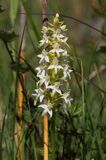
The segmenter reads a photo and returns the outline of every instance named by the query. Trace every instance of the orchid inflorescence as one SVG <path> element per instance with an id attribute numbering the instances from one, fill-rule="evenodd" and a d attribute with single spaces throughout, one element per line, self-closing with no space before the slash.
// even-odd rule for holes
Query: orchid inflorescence
<path id="1" fill-rule="evenodd" d="M 42 49 L 42 53 L 38 55 L 39 61 L 39 66 L 37 67 L 36 68 L 38 80 L 37 85 L 37 89 L 36 87 L 35 92 L 33 95 L 35 98 L 34 103 L 35 105 L 40 104 L 37 106 L 43 108 L 43 114 L 48 113 L 52 118 L 53 109 L 56 108 L 57 104 L 64 106 L 65 111 L 67 111 L 67 107 L 70 106 L 72 99 L 70 96 L 70 92 L 67 80 L 71 78 L 70 75 L 72 71 L 69 66 L 68 63 L 69 55 L 67 51 L 71 49 L 67 43 L 68 38 L 65 35 L 66 30 L 67 32 L 66 25 L 64 25 L 64 23 L 59 21 L 59 14 L 56 14 L 56 15 L 53 20 L 53 24 L 49 23 L 48 26 L 49 27 L 43 26 L 42 30 L 43 38 L 40 42 L 40 46 Z"/>

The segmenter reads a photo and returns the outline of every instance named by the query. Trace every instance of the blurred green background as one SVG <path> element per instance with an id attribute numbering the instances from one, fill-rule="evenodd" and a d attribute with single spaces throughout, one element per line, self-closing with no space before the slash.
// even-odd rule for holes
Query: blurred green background
<path id="1" fill-rule="evenodd" d="M 95 160 L 101 160 L 106 158 L 106 90 L 106 1 L 102 0 L 48 0 L 48 14 L 54 14 L 58 13 L 61 15 L 71 16 L 67 18 L 60 16 L 67 26 L 67 35 L 69 39 L 68 42 L 71 48 L 71 52 L 72 60 L 71 65 L 75 71 L 72 76 L 72 81 L 70 85 L 72 90 L 73 104 L 71 104 L 77 108 L 75 114 L 78 112 L 80 107 L 80 113 L 76 116 L 70 113 L 71 118 L 67 120 L 67 132 L 72 133 L 67 136 L 65 152 L 66 155 L 65 160 L 77 160 L 77 158 L 85 160 L 90 160 L 94 157 Z M 11 96 L 12 92 L 14 89 L 14 83 L 15 83 L 13 71 L 10 66 L 11 61 L 5 46 L 2 40 L 0 40 L 0 131 L 2 135 L 3 123 L 3 117 L 7 107 L 8 108 L 6 120 L 5 125 L 7 126 L 6 133 L 10 134 L 11 123 L 13 112 L 11 108 L 14 100 L 14 95 Z M 36 57 L 40 51 L 38 47 L 40 38 L 41 40 L 42 16 L 40 15 L 36 15 L 36 13 L 41 13 L 42 11 L 41 1 L 39 0 L 35 1 L 31 0 L 26 3 L 28 11 L 31 15 L 27 16 L 26 37 L 25 58 L 30 65 L 34 68 L 38 64 Z M 13 46 L 17 52 L 16 54 L 14 51 L 14 57 L 17 57 L 18 52 L 19 52 L 21 32 L 20 23 L 20 19 L 22 14 L 20 8 L 22 4 L 21 1 L 4 0 L 0 0 L 0 4 L 4 7 L 5 11 L 0 14 L 0 32 L 9 30 L 12 28 L 16 31 L 14 32 L 20 36 L 14 40 L 14 44 L 9 43 L 9 47 Z M 57 137 L 60 136 L 61 142 L 59 142 L 57 138 L 57 146 L 56 150 L 57 160 L 61 159 L 62 149 L 63 143 L 63 135 L 61 126 L 65 118 L 64 117 L 61 121 L 57 117 L 58 123 L 55 128 L 60 130 L 59 134 L 57 130 Z M 25 87 L 28 93 L 29 98 L 34 91 L 36 85 L 35 84 L 34 77 L 31 72 L 25 72 Z M 4 137 L 3 143 L 5 148 L 2 147 L 2 153 L 8 155 L 6 159 L 13 159 L 9 157 L 10 152 L 8 143 L 5 139 L 6 136 L 3 131 Z M 38 138 L 37 142 L 35 142 L 37 149 L 38 159 L 42 160 L 42 141 Z M 40 120 L 40 124 L 35 124 L 35 131 L 39 130 L 42 137 L 42 128 L 41 124 L 42 120 Z M 25 119 L 30 119 L 29 112 L 32 111 L 25 107 Z M 73 135 L 77 132 L 82 134 L 85 126 L 84 136 L 82 136 L 82 142 L 80 138 L 77 141 L 78 135 Z M 33 146 L 31 142 L 28 141 L 28 145 L 31 143 L 31 153 L 33 156 Z M 28 151 L 27 158 L 33 159 Z M 83 117 L 85 118 L 85 124 L 83 127 L 82 121 Z M 31 24 L 30 17 L 31 17 L 34 26 Z M 53 16 L 49 16 L 50 22 Z M 26 123 L 24 130 L 28 130 L 27 129 Z M 83 104 L 85 110 L 83 115 Z M 60 118 L 61 120 L 61 114 L 65 117 L 63 113 L 60 114 Z M 35 134 L 35 139 L 39 135 Z M 86 154 L 83 158 L 82 154 Z M 82 151 L 85 146 L 85 151 Z M 96 27 L 100 32 L 95 29 Z M 37 119 L 33 122 L 36 123 Z M 83 143 L 83 137 L 85 138 Z M 71 122 L 73 124 L 71 127 Z M 60 147 L 58 150 L 58 146 Z M 51 148 L 50 151 L 51 154 Z"/>

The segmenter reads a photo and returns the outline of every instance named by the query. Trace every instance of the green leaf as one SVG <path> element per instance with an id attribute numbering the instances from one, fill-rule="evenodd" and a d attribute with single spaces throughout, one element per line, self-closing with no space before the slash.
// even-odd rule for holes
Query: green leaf
<path id="1" fill-rule="evenodd" d="M 15 21 L 18 8 L 19 0 L 10 0 L 10 15 L 12 23 L 13 25 Z"/>
<path id="2" fill-rule="evenodd" d="M 0 39 L 7 43 L 10 42 L 11 42 L 16 38 L 19 36 L 13 31 L 15 30 L 11 30 L 3 31 L 5 30 L 0 30 Z"/>
<path id="3" fill-rule="evenodd" d="M 35 34 L 38 41 L 40 40 L 40 38 L 36 25 L 35 25 L 32 17 L 29 13 L 28 5 L 27 5 L 26 1 L 23 0 L 22 3 L 26 13 L 27 17 L 32 28 Z"/>
<path id="4" fill-rule="evenodd" d="M 17 70 L 22 73 L 24 73 L 30 71 L 32 71 L 30 72 L 34 75 L 36 80 L 38 80 L 36 77 L 36 72 L 32 67 L 26 60 L 22 58 L 22 59 L 24 62 L 23 63 L 13 62 L 10 64 L 10 68 L 15 71 L 17 71 Z"/>
<path id="5" fill-rule="evenodd" d="M 29 71 L 30 69 L 25 63 L 21 63 L 19 64 L 16 62 L 10 64 L 10 68 L 15 71 L 19 70 L 19 72 L 24 73 Z"/>

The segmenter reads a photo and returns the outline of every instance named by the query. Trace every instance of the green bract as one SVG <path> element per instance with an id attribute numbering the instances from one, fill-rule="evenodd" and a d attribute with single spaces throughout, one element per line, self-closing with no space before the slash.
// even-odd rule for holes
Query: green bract
<path id="1" fill-rule="evenodd" d="M 42 53 L 38 55 L 39 61 L 39 66 L 36 68 L 37 72 L 37 76 L 39 79 L 39 81 L 37 83 L 37 89 L 35 89 L 35 93 L 33 94 L 35 97 L 35 105 L 38 104 L 40 104 L 37 106 L 43 108 L 44 112 L 42 113 L 48 113 L 50 116 L 51 118 L 52 114 L 52 111 L 54 107 L 57 107 L 57 104 L 64 107 L 66 112 L 67 107 L 70 106 L 70 105 L 72 98 L 70 98 L 70 92 L 68 88 L 68 81 L 66 81 L 70 78 L 70 74 L 72 71 L 69 66 L 68 63 L 68 50 L 70 50 L 70 48 L 68 44 L 67 43 L 67 39 L 68 39 L 65 35 L 66 30 L 67 32 L 66 25 L 64 25 L 64 23 L 59 21 L 59 16 L 57 13 L 56 16 L 53 20 L 53 24 L 49 23 L 48 27 L 43 26 L 42 31 L 43 37 L 41 41 L 40 42 L 40 46 L 42 49 Z M 61 104 L 60 102 L 61 99 Z"/>

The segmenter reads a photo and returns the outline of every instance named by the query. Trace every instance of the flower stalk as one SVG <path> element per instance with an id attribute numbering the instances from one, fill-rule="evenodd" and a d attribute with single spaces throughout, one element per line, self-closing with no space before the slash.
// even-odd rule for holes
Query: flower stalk
<path id="1" fill-rule="evenodd" d="M 37 106 L 43 110 L 42 114 L 44 115 L 44 160 L 48 160 L 48 115 L 49 115 L 51 119 L 52 116 L 51 125 L 51 140 L 53 152 L 52 156 L 52 160 L 55 160 L 55 143 L 53 139 L 55 139 L 55 123 L 55 117 L 54 113 L 55 113 L 62 107 L 65 113 L 67 113 L 67 111 L 71 105 L 72 97 L 71 99 L 68 81 L 71 77 L 71 75 L 72 69 L 71 71 L 69 64 L 68 66 L 68 61 L 70 58 L 68 53 L 70 50 L 70 48 L 67 42 L 68 38 L 66 37 L 65 32 L 67 31 L 66 26 L 64 23 L 59 20 L 59 14 L 57 14 L 54 18 L 52 23 L 48 23 L 48 25 L 44 25 L 42 28 L 42 33 L 43 37 L 41 41 L 40 42 L 40 46 L 42 49 L 42 53 L 38 55 L 39 62 L 39 66 L 36 67 L 37 75 L 38 79 L 39 79 L 37 83 L 37 89 L 36 87 L 35 92 L 33 95 L 35 98 L 34 103 L 35 105 L 40 104 Z"/>
<path id="2" fill-rule="evenodd" d="M 48 160 L 48 116 L 46 113 L 44 116 L 44 123 L 43 121 L 44 129 L 44 160 Z M 42 0 L 42 11 L 43 21 L 43 25 L 46 27 L 48 27 L 48 23 L 47 12 L 47 5 L 48 1 L 46 0 Z M 43 94 L 40 99 L 41 102 L 44 97 Z M 45 50 L 45 45 L 44 48 Z M 46 101 L 45 102 L 46 104 Z"/>

